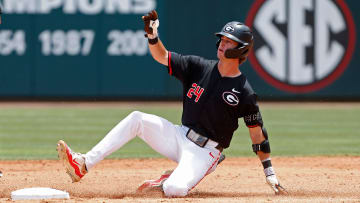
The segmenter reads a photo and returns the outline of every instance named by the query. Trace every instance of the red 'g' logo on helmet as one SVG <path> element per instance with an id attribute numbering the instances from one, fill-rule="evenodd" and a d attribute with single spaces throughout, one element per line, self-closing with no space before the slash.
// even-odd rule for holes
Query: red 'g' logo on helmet
<path id="1" fill-rule="evenodd" d="M 258 74 L 262 77 L 269 83 L 279 89 L 290 92 L 299 93 L 304 93 L 318 90 L 330 84 L 335 80 L 343 73 L 351 59 L 355 46 L 355 27 L 351 12 L 343 0 L 256 0 L 253 4 L 247 19 L 246 24 L 252 28 L 254 35 L 255 41 L 253 49 L 249 56 L 249 60 Z"/>

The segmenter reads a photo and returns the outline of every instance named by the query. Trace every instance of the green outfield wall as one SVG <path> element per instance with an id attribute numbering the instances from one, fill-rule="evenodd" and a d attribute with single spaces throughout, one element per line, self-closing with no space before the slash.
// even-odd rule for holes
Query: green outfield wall
<path id="1" fill-rule="evenodd" d="M 0 98 L 15 98 L 30 99 L 34 98 L 71 99 L 180 99 L 182 90 L 180 83 L 168 75 L 167 68 L 154 61 L 149 52 L 143 29 L 142 15 L 154 9 L 158 11 L 160 19 L 160 37 L 168 50 L 184 54 L 199 55 L 211 59 L 216 59 L 215 32 L 220 31 L 225 23 L 234 20 L 244 22 L 252 28 L 255 38 L 255 44 L 247 62 L 240 67 L 241 71 L 246 74 L 256 92 L 264 99 L 360 99 L 360 64 L 359 35 L 357 30 L 360 25 L 360 2 L 356 0 L 227 0 L 223 1 L 207 0 L 192 1 L 158 0 L 0 0 L 3 13 L 0 28 Z"/>

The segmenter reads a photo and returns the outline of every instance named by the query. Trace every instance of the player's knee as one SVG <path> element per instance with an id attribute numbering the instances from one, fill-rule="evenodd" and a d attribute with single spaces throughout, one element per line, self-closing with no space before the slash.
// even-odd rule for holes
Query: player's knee
<path id="1" fill-rule="evenodd" d="M 134 111 L 128 115 L 129 118 L 134 121 L 141 121 L 142 119 L 142 115 L 143 113 L 139 111 Z"/>
<path id="2" fill-rule="evenodd" d="M 163 186 L 163 190 L 165 195 L 168 197 L 183 197 L 187 195 L 189 190 L 187 187 L 183 187 L 178 185 L 169 184 L 165 184 L 168 182 L 165 182 Z"/>

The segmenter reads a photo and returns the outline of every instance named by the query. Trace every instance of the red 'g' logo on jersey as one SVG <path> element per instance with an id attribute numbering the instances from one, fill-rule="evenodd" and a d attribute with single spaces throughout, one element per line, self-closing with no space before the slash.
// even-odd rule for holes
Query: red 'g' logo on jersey
<path id="1" fill-rule="evenodd" d="M 255 41 L 253 50 L 249 53 L 249 60 L 258 74 L 262 77 L 269 83 L 279 89 L 290 92 L 299 93 L 304 93 L 318 90 L 330 84 L 338 78 L 344 71 L 349 63 L 355 48 L 355 26 L 351 13 L 344 0 L 256 0 L 253 4 L 247 19 L 246 24 L 252 28 L 254 35 Z"/>

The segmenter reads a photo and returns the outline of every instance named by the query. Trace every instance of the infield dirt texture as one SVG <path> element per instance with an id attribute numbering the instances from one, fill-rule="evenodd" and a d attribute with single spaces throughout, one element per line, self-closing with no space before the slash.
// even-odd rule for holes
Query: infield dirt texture
<path id="1" fill-rule="evenodd" d="M 56 160 L 0 160 L 0 170 L 4 173 L 0 180 L 0 202 L 12 202 L 10 198 L 11 191 L 29 187 L 48 187 L 66 191 L 70 193 L 70 200 L 53 200 L 40 202 L 356 202 L 360 202 L 360 156 L 356 155 L 312 155 L 304 157 L 296 156 L 289 157 L 285 155 L 277 156 L 272 156 L 272 162 L 281 183 L 290 193 L 285 196 L 275 196 L 271 189 L 266 183 L 261 164 L 255 155 L 244 157 L 229 156 L 219 165 L 216 171 L 206 177 L 184 198 L 167 198 L 158 193 L 136 194 L 136 188 L 145 180 L 158 178 L 163 171 L 175 168 L 176 164 L 169 160 L 162 158 L 124 158 L 102 161 L 96 166 L 78 183 L 72 183 L 60 161 Z M 302 104 L 314 110 L 321 106 L 328 105 L 332 106 L 344 105 L 344 108 L 359 108 L 359 104 L 347 107 L 343 104 Z M 15 105 L 39 108 L 48 104 L 39 104 L 35 103 L 29 104 L 24 103 Z M 281 109 L 286 103 L 270 104 Z M 3 103 L 1 108 L 14 107 L 14 105 Z M 85 106 L 83 104 L 72 103 L 64 106 Z M 55 153 L 56 141 L 52 145 Z M 33 201 L 16 201 L 20 202 L 35 202 Z M 119 105 L 108 103 L 104 105 Z M 314 150 L 304 147 L 304 150 Z M 3 147 L 7 143 L 1 143 Z"/>
<path id="2" fill-rule="evenodd" d="M 360 157 L 304 157 L 290 158 L 276 157 L 272 160 L 281 182 L 290 193 L 286 196 L 275 196 L 266 183 L 259 161 L 255 158 L 228 158 L 219 166 L 215 172 L 209 175 L 196 187 L 190 193 L 186 198 L 177 198 L 173 199 L 162 197 L 160 193 L 139 194 L 135 193 L 137 186 L 147 179 L 155 179 L 165 170 L 171 169 L 176 166 L 174 162 L 164 159 L 139 159 L 105 160 L 98 165 L 78 183 L 72 183 L 59 161 L 0 161 L 4 175 L 0 180 L 0 202 L 11 202 L 9 198 L 11 191 L 28 187 L 49 187 L 70 192 L 71 199 L 63 202 L 360 202 L 360 186 L 359 181 Z"/>

